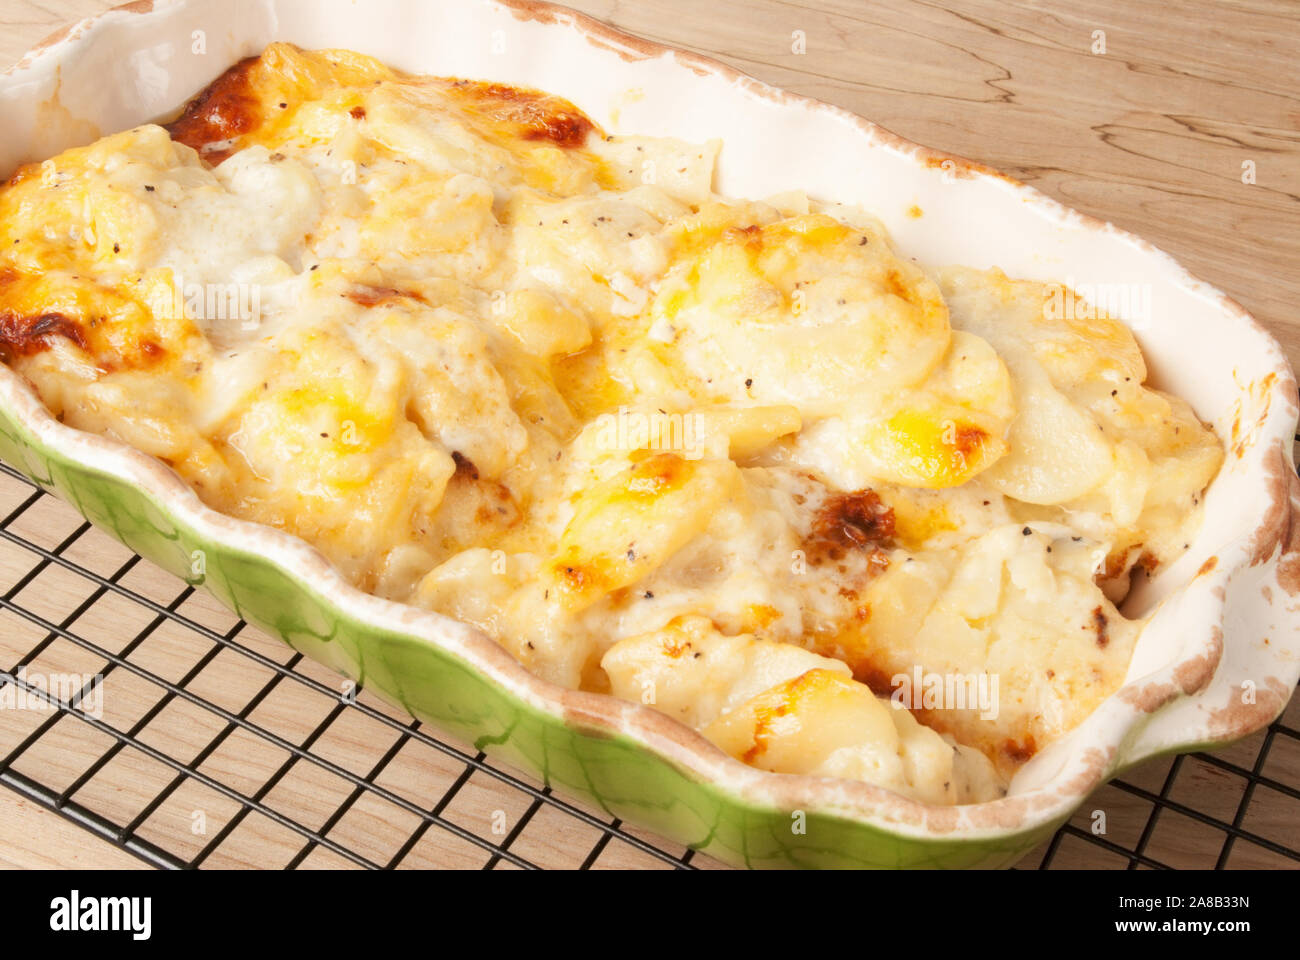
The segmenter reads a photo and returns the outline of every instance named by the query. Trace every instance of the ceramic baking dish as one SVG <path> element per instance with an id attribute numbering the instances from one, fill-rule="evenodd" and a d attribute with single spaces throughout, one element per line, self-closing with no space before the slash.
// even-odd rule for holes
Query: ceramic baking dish
<path id="1" fill-rule="evenodd" d="M 1125 601 L 1128 615 L 1151 613 L 1124 686 L 1069 735 L 1043 751 L 1020 772 L 1003 800 L 957 808 L 928 807 L 864 783 L 765 773 L 731 760 L 694 732 L 645 706 L 557 688 L 530 675 L 497 645 L 465 624 L 359 593 L 302 540 L 210 511 L 164 464 L 120 444 L 65 427 L 51 417 L 22 379 L 0 364 L 0 456 L 156 564 L 209 590 L 247 620 L 495 758 L 536 772 L 553 787 L 725 861 L 753 866 L 998 866 L 1012 863 L 1068 817 L 1106 778 L 1154 754 L 1220 745 L 1255 731 L 1280 714 L 1300 675 L 1300 530 L 1295 527 L 1300 491 L 1290 456 L 1298 411 L 1295 379 L 1277 343 L 1239 306 L 1142 240 L 1071 210 L 982 166 L 917 146 L 833 106 L 782 92 L 715 62 L 628 36 L 561 7 L 515 0 L 172 0 L 131 4 L 63 30 L 0 77 L 0 173 L 99 136 L 171 114 L 231 64 L 275 41 L 359 50 L 404 70 L 530 85 L 569 98 L 610 131 L 724 140 L 716 189 L 725 194 L 759 197 L 790 189 L 864 206 L 886 222 L 903 253 L 924 262 L 1002 267 L 1009 275 L 1075 283 L 1139 284 L 1150 293 L 1150 310 L 1132 322 L 1158 384 L 1187 398 L 1230 447 L 1227 462 L 1206 496 L 1206 522 L 1188 553 Z M 193 576 L 195 551 L 205 555 L 206 575 Z"/>

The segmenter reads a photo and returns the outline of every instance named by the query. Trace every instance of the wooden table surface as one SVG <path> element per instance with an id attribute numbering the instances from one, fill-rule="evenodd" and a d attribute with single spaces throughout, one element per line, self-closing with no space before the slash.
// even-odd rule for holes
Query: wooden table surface
<path id="1" fill-rule="evenodd" d="M 995 0 L 786 0 L 574 0 L 570 5 L 635 34 L 712 56 L 786 89 L 836 103 L 928 146 L 984 162 L 1082 211 L 1142 235 L 1239 301 L 1280 339 L 1294 365 L 1300 358 L 1300 28 L 1300 6 L 1290 0 L 1183 0 L 1146 4 L 1106 0 L 1042 0 L 1014 4 Z M 0 866 L 135 866 L 139 861 L 0 788 Z M 114 5 L 106 0 L 0 0 L 0 62 L 9 63 L 58 27 Z M 1180 866 L 1213 865 L 1224 835 L 1195 829 L 1197 818 L 1166 815 L 1147 848 L 1155 858 Z M 1177 786 L 1193 808 L 1231 821 L 1243 791 L 1240 779 L 1199 760 L 1185 761 Z M 1293 844 L 1300 804 L 1280 792 L 1257 789 L 1244 825 L 1257 835 Z M 1150 805 L 1132 793 L 1106 788 L 1087 806 L 1105 809 L 1119 845 L 1131 844 L 1145 824 Z M 68 736 L 42 762 L 76 772 L 104 748 L 91 738 Z M 1085 842 L 1066 843 L 1057 862 L 1085 866 L 1122 866 L 1126 861 Z M 1277 750 L 1265 773 L 1292 788 L 1300 782 L 1300 750 Z M 1294 862 L 1238 841 L 1228 865 L 1295 866 Z M 22 551 L 0 543 L 0 583 L 10 584 L 32 564 Z M 1125 778 L 1158 794 L 1171 761 L 1162 759 Z M 11 619 L 0 622 L 0 652 L 7 668 L 23 647 Z M 274 837 L 268 832 L 224 865 L 254 864 Z M 366 757 L 374 750 L 365 735 L 339 744 L 340 756 Z M 1259 737 L 1224 755 L 1250 768 Z M 160 595 L 174 595 L 174 580 L 144 572 Z M 497 799 L 489 782 L 476 797 L 477 807 L 491 811 Z M 322 799 L 304 786 L 294 801 L 307 809 Z M 457 862 L 452 852 L 434 850 L 423 865 Z M 244 755 L 231 760 L 233 777 L 256 761 Z M 549 838 L 560 844 L 568 827 L 558 822 Z M 804 53 L 793 50 L 795 30 L 807 39 Z M 109 813 L 122 796 L 101 799 Z M 0 723 L 0 754 L 8 748 Z M 113 553 L 106 542 L 90 550 Z"/>

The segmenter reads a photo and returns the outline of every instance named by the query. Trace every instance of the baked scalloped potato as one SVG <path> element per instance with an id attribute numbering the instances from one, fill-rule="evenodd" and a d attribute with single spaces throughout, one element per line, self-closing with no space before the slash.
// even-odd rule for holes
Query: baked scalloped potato
<path id="1" fill-rule="evenodd" d="M 1150 570 L 1179 556 L 1199 523 L 1200 497 L 1222 463 L 1222 446 L 1184 402 L 1149 387 L 1139 346 L 1119 320 L 1047 310 L 1048 286 L 957 267 L 929 273 L 895 251 L 883 226 L 863 212 L 790 194 L 764 202 L 726 199 L 711 190 L 718 144 L 606 135 L 568 101 L 501 84 L 402 75 L 363 55 L 276 45 L 230 69 L 167 126 L 143 125 L 19 170 L 0 190 L 0 355 L 66 424 L 127 442 L 167 463 L 214 509 L 281 528 L 315 545 L 359 588 L 476 624 L 537 674 L 557 683 L 646 703 L 691 726 L 740 761 L 776 772 L 864 779 L 931 804 L 973 803 L 999 796 L 1019 764 L 1080 721 L 1122 682 L 1141 625 L 1118 610 L 1134 567 Z M 972 697 L 958 703 L 931 678 L 968 680 Z"/>

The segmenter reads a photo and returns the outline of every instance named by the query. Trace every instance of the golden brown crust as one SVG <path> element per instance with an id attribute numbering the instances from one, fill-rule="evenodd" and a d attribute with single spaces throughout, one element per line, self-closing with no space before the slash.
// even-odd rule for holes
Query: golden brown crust
<path id="1" fill-rule="evenodd" d="M 836 494 L 828 498 L 816 515 L 805 545 L 809 559 L 815 562 L 840 560 L 848 550 L 866 550 L 875 555 L 885 556 L 880 548 L 891 548 L 896 534 L 894 511 L 883 504 L 879 495 L 874 490 L 863 490 L 852 493 Z"/>
<path id="2" fill-rule="evenodd" d="M 260 55 L 244 59 L 226 71 L 186 105 L 179 117 L 165 127 L 173 139 L 194 149 L 215 165 L 230 157 L 235 148 L 205 150 L 211 145 L 246 135 L 257 129 L 263 120 L 260 101 L 253 91 L 251 73 L 261 60 Z"/>
<path id="3" fill-rule="evenodd" d="M 0 309 L 0 362 L 9 363 L 16 357 L 33 355 L 50 348 L 53 337 L 63 336 L 85 350 L 87 343 L 85 333 L 78 320 L 60 311 L 44 310 L 33 312 L 13 308 L 11 304 Z M 20 275 L 10 267 L 0 267 L 0 303 L 7 303 L 10 288 L 20 281 Z"/>
<path id="4" fill-rule="evenodd" d="M 49 348 L 53 337 L 60 336 L 72 341 L 84 349 L 86 341 L 80 326 L 75 320 L 61 313 L 51 312 L 35 315 L 20 315 L 7 311 L 0 311 L 0 360 L 8 364 L 15 356 L 29 356 Z"/>
<path id="5" fill-rule="evenodd" d="M 504 125 L 521 140 L 547 142 L 562 148 L 573 149 L 584 145 L 589 135 L 598 128 L 581 110 L 565 99 L 539 91 L 500 83 L 455 80 L 450 83 L 450 89 L 465 109 L 490 121 L 495 125 Z"/>

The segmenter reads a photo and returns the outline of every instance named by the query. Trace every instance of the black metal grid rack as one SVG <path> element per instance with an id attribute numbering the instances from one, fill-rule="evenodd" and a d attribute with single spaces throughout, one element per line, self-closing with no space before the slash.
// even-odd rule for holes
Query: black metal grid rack
<path id="1" fill-rule="evenodd" d="M 364 693 L 343 696 L 336 677 L 225 613 L 209 598 L 130 554 L 63 504 L 0 463 L 0 692 L 23 697 L 29 710 L 0 710 L 0 784 L 155 867 L 248 866 L 466 867 L 501 868 L 638 866 L 692 870 L 712 862 L 551 794 L 549 789 L 431 733 Z M 1023 866 L 1175 867 L 1298 866 L 1294 827 L 1300 820 L 1300 710 L 1293 706 L 1277 724 L 1223 752 L 1154 761 L 1109 784 Z M 60 689 L 37 677 L 102 677 L 97 685 Z"/>

